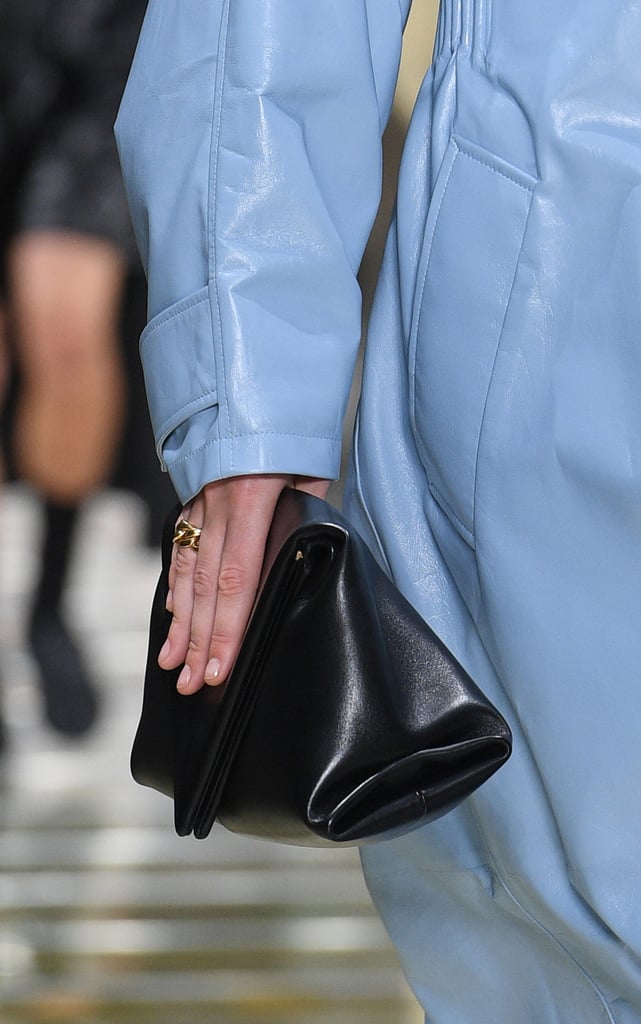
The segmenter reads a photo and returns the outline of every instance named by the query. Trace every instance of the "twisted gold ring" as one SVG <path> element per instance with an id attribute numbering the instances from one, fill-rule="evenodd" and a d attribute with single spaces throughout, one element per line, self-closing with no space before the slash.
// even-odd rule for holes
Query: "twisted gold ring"
<path id="1" fill-rule="evenodd" d="M 198 551 L 199 547 L 199 539 L 203 530 L 194 526 L 188 521 L 184 519 L 177 524 L 172 541 L 179 546 L 184 547 L 188 547 Z"/>

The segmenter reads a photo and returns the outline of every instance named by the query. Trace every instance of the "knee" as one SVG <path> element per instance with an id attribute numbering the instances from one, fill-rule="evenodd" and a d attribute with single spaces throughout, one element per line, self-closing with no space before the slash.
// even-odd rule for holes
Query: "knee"
<path id="1" fill-rule="evenodd" d="M 61 301 L 49 307 L 18 340 L 19 354 L 25 377 L 68 388 L 97 373 L 104 367 L 105 359 L 114 357 L 117 349 L 117 339 L 115 333 L 89 313 L 70 302 Z"/>

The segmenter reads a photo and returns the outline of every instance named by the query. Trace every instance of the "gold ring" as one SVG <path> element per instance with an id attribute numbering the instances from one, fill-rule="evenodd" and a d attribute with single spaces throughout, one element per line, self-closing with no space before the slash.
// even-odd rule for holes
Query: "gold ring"
<path id="1" fill-rule="evenodd" d="M 199 549 L 199 539 L 203 530 L 194 526 L 188 521 L 184 519 L 177 524 L 172 541 L 179 546 L 192 548 L 197 552 Z"/>

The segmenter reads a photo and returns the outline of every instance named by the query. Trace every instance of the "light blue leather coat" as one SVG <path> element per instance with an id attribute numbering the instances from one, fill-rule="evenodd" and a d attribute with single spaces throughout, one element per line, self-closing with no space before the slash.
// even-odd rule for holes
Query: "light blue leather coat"
<path id="1" fill-rule="evenodd" d="M 403 161 L 398 201 L 371 321 L 356 445 L 346 498 L 351 513 L 401 587 L 508 716 L 516 736 L 510 764 L 458 811 L 408 837 L 364 851 L 367 880 L 432 1024 L 640 1024 L 641 998 L 641 7 L 636 0 L 446 0 L 442 7 L 434 63 L 418 100 Z M 271 470 L 334 477 L 339 469 L 341 426 L 360 331 L 360 297 L 355 276 L 380 195 L 380 136 L 390 111 L 407 0 L 151 0 L 117 129 L 139 242 L 149 272 L 151 321 L 141 341 L 151 412 L 160 452 L 184 500 L 211 478 Z"/>

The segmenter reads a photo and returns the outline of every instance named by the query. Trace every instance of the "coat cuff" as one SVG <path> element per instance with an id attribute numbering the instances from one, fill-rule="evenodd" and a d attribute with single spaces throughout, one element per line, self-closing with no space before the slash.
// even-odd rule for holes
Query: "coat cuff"
<path id="1" fill-rule="evenodd" d="M 299 419 L 288 425 L 286 416 L 287 395 L 274 392 L 272 408 L 264 404 L 249 431 L 246 423 L 235 423 L 228 410 L 222 417 L 216 380 L 216 361 L 210 289 L 204 288 L 152 319 L 141 336 L 140 348 L 152 424 L 158 455 L 163 469 L 169 472 L 180 500 L 185 503 L 208 482 L 232 476 L 263 473 L 302 475 L 334 479 L 340 475 L 342 440 L 340 431 L 324 430 L 320 408 L 317 416 L 311 415 L 309 424 L 319 429 L 301 432 Z"/>

